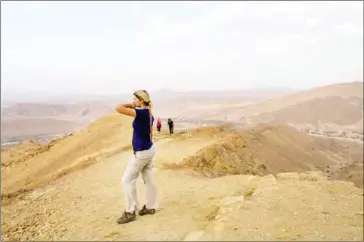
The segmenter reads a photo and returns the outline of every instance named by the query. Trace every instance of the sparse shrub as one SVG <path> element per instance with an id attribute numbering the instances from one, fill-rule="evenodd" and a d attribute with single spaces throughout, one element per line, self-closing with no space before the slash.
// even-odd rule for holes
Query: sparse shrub
<path id="1" fill-rule="evenodd" d="M 212 212 L 209 213 L 206 217 L 207 220 L 210 221 L 215 220 L 217 216 L 219 211 L 219 207 L 214 207 L 212 211 Z"/>
<path id="2" fill-rule="evenodd" d="M 249 186 L 245 191 L 243 195 L 245 198 L 248 198 L 252 196 L 253 195 L 256 188 L 256 186 Z"/>
<path id="3" fill-rule="evenodd" d="M 104 238 L 112 238 L 119 235 L 121 233 L 117 232 L 112 232 L 104 236 Z"/>
<path id="4" fill-rule="evenodd" d="M 266 168 L 265 164 L 259 164 L 257 167 L 257 169 L 262 170 L 267 170 L 267 166 Z"/>

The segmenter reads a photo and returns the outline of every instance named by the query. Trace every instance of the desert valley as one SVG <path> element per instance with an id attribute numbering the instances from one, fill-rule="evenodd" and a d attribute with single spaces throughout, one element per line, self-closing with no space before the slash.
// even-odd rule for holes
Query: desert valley
<path id="1" fill-rule="evenodd" d="M 364 241 L 363 108 L 363 1 L 1 1 L 1 241 Z M 151 125 L 150 111 L 155 118 Z"/>
<path id="2" fill-rule="evenodd" d="M 120 180 L 131 154 L 132 119 L 115 113 L 114 105 L 132 99 L 127 95 L 90 99 L 69 103 L 10 103 L 1 109 L 1 156 L 2 240 L 240 240 L 363 240 L 363 81 L 333 84 L 305 90 L 260 90 L 201 92 L 175 92 L 167 90 L 151 93 L 153 101 L 153 115 L 163 120 L 162 133 L 154 132 L 154 142 L 157 150 L 154 165 L 160 208 L 154 216 L 139 218 L 131 224 L 117 225 L 116 220 L 123 210 L 124 204 Z M 167 118 L 174 119 L 176 132 L 171 136 L 167 131 Z M 143 202 L 145 189 L 140 178 L 137 185 Z"/>

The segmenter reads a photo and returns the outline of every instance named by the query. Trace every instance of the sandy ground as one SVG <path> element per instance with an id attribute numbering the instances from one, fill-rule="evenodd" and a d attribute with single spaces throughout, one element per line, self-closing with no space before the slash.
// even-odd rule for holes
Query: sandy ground
<path id="1" fill-rule="evenodd" d="M 348 142 L 341 140 L 310 136 L 285 125 L 264 125 L 254 129 L 254 122 L 265 119 L 270 120 L 276 114 L 285 122 L 301 123 L 300 107 L 309 112 L 302 120 L 307 123 L 327 116 L 326 123 L 336 122 L 347 127 L 362 126 L 362 109 L 358 103 L 363 97 L 361 82 L 328 86 L 248 105 L 214 107 L 214 112 L 199 106 L 189 114 L 207 119 L 216 118 L 229 120 L 242 121 L 241 114 L 252 117 L 253 129 L 244 133 L 222 128 L 205 127 L 170 135 L 165 130 L 160 134 L 155 134 L 156 156 L 154 160 L 154 171 L 160 204 L 160 208 L 154 216 L 139 217 L 131 224 L 119 225 L 115 222 L 123 212 L 125 205 L 120 181 L 131 154 L 131 119 L 116 114 L 103 117 L 83 129 L 45 145 L 31 143 L 21 144 L 2 152 L 2 175 L 1 179 L 2 197 L 2 240 L 313 240 L 363 240 L 363 190 L 357 186 L 363 179 L 362 162 L 363 152 L 362 143 Z M 141 179 L 137 183 L 140 199 L 140 205 L 144 205 L 145 189 Z M 179 129 L 196 127 L 179 124 Z M 313 109 L 309 103 L 319 105 L 320 109 Z M 348 180 L 344 181 L 327 180 L 326 178 Z M 174 107 L 177 116 L 180 106 Z M 323 111 L 330 111 L 330 115 L 325 115 Z M 343 116 L 342 108 L 348 111 Z"/>
<path id="2" fill-rule="evenodd" d="M 248 175 L 238 175 L 215 178 L 207 178 L 188 170 L 172 170 L 163 168 L 165 163 L 182 162 L 183 158 L 216 141 L 211 138 L 194 135 L 192 137 L 168 138 L 157 141 L 154 172 L 160 204 L 160 208 L 154 216 L 139 217 L 131 224 L 119 225 L 115 222 L 125 207 L 120 180 L 131 154 L 129 150 L 121 152 L 93 165 L 60 178 L 56 183 L 35 190 L 21 199 L 2 207 L 2 239 L 43 240 L 215 240 L 359 240 L 363 239 L 363 195 L 362 190 L 347 182 L 335 181 L 328 181 L 320 174 L 298 174 L 278 175 L 278 179 L 271 175 L 260 177 Z M 144 204 L 144 186 L 140 177 L 137 184 L 140 200 L 140 206 Z"/>

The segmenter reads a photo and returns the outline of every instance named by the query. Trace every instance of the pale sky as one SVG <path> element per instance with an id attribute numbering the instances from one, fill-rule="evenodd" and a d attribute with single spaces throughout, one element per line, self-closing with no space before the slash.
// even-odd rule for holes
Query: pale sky
<path id="1" fill-rule="evenodd" d="M 200 90 L 237 89 L 276 87 L 305 88 L 339 82 L 361 81 L 363 74 L 363 2 L 259 2 L 173 2 L 59 2 L 1 2 L 1 92 L 3 97 L 29 92 L 34 95 L 72 93 L 124 93 L 140 88 L 151 90 L 166 88 L 178 91 Z"/>

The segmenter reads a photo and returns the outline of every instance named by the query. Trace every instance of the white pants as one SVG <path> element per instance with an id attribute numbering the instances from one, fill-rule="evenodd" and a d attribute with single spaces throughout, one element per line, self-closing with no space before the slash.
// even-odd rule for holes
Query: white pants
<path id="1" fill-rule="evenodd" d="M 146 207 L 149 209 L 156 209 L 157 207 L 156 188 L 154 182 L 152 171 L 152 162 L 155 152 L 154 145 L 149 150 L 139 151 L 135 153 L 129 162 L 123 176 L 122 181 L 122 186 L 124 190 L 125 199 L 126 203 L 126 212 L 133 212 L 138 209 L 139 206 L 137 197 L 136 184 L 137 178 L 141 172 L 143 179 L 146 186 Z"/>

